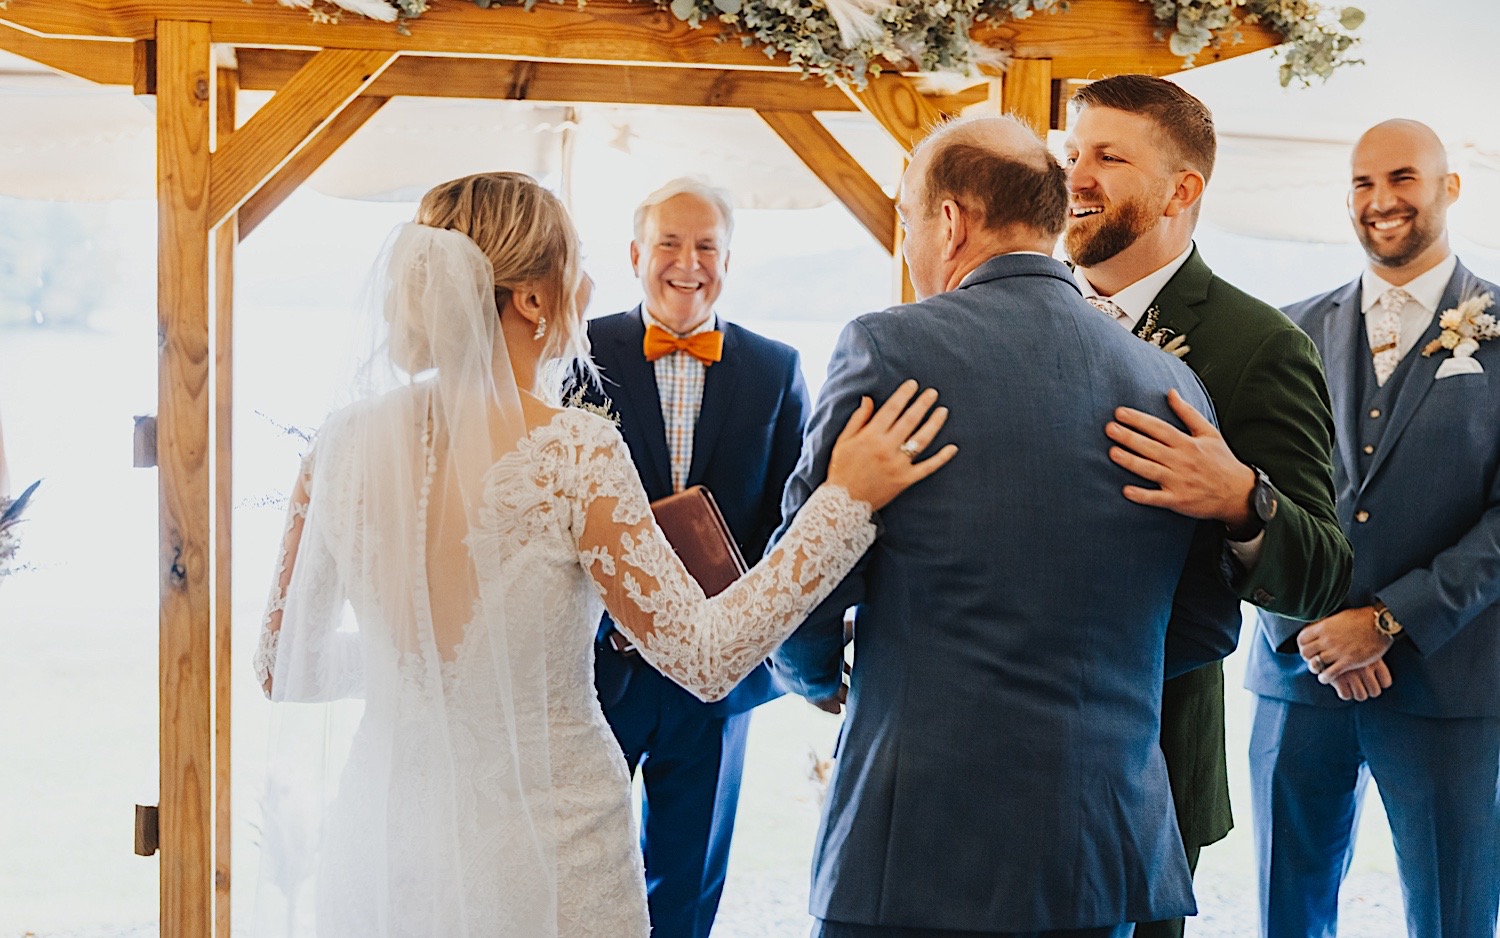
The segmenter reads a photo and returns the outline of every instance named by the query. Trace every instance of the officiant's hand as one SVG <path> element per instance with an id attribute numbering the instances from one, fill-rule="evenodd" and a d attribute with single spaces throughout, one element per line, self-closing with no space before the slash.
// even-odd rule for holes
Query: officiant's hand
<path id="1" fill-rule="evenodd" d="M 918 382 L 908 379 L 876 410 L 870 397 L 863 397 L 838 438 L 830 455 L 827 482 L 844 488 L 854 499 L 868 503 L 877 510 L 887 504 L 908 487 L 929 476 L 951 460 L 957 451 L 955 444 L 946 445 L 931 457 L 918 461 L 916 457 L 929 447 L 946 420 L 949 411 L 941 407 L 934 409 L 938 396 L 937 390 L 928 389 L 918 394 Z"/>
<path id="2" fill-rule="evenodd" d="M 1118 445 L 1110 449 L 1110 457 L 1116 464 L 1160 487 L 1155 489 L 1131 485 L 1122 489 L 1126 498 L 1139 504 L 1162 507 L 1192 518 L 1220 520 L 1229 530 L 1231 538 L 1252 524 L 1251 496 L 1256 482 L 1255 471 L 1237 459 L 1216 427 L 1173 389 L 1168 394 L 1169 405 L 1187 429 L 1188 433 L 1152 415 L 1126 407 L 1117 408 L 1114 420 L 1106 426 L 1106 434 Z"/>

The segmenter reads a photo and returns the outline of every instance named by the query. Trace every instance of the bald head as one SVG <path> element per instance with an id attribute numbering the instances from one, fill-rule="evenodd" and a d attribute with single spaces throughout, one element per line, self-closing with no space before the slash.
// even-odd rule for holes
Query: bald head
<path id="1" fill-rule="evenodd" d="M 1431 128 L 1414 120 L 1398 119 L 1382 122 L 1363 133 L 1352 151 L 1349 209 L 1357 237 L 1370 260 L 1387 280 L 1399 286 L 1440 262 L 1449 252 L 1446 228 L 1446 211 L 1459 194 L 1459 177 L 1449 171 L 1444 145 Z"/>
<path id="2" fill-rule="evenodd" d="M 931 214 L 946 201 L 953 201 L 972 213 L 980 227 L 992 230 L 1020 227 L 1039 235 L 1055 239 L 1062 229 L 1066 217 L 1067 197 L 1065 174 L 1036 133 L 1023 122 L 1010 116 L 949 122 L 936 130 L 916 148 L 903 185 L 909 208 Z"/>

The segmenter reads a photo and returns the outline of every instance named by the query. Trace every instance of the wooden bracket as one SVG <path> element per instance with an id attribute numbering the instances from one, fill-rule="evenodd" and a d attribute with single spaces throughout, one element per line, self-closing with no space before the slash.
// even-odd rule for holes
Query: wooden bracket
<path id="1" fill-rule="evenodd" d="M 845 85 L 845 91 L 860 109 L 876 119 L 908 154 L 935 128 L 944 121 L 944 116 L 916 87 L 909 79 L 897 73 L 887 73 L 871 79 L 864 90 L 857 90 Z"/>
<path id="2" fill-rule="evenodd" d="M 856 160 L 812 113 L 762 110 L 758 112 L 761 117 L 871 234 L 889 254 L 895 250 L 896 213 L 894 203 Z"/>
<path id="3" fill-rule="evenodd" d="M 210 180 L 209 217 L 211 228 L 225 220 L 302 148 L 306 142 L 353 100 L 399 55 L 395 52 L 325 48 L 306 63 L 272 99 L 213 153 Z"/>
<path id="4" fill-rule="evenodd" d="M 1013 59 L 1003 78 L 1002 91 L 1002 110 L 1028 123 L 1037 134 L 1044 137 L 1049 129 L 1055 125 L 1055 103 L 1052 74 L 1052 62 L 1048 59 L 1018 59 Z"/>
<path id="5" fill-rule="evenodd" d="M 138 856 L 148 857 L 154 855 L 159 850 L 159 808 L 154 805 L 149 806 L 135 805 L 134 851 Z"/>

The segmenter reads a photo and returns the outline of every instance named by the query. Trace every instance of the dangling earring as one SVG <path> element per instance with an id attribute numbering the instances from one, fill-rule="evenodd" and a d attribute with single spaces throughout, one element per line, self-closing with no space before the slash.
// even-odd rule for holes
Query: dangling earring
<path id="1" fill-rule="evenodd" d="M 534 340 L 541 341 L 547 333 L 547 322 L 544 316 L 539 315 L 533 336 Z"/>

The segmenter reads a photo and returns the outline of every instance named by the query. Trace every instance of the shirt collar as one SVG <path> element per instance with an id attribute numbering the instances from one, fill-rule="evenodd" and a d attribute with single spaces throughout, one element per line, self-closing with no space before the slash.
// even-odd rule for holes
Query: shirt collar
<path id="1" fill-rule="evenodd" d="M 679 338 L 695 335 L 716 329 L 718 320 L 716 311 L 711 313 L 709 317 L 696 328 L 687 333 L 679 334 L 655 318 L 643 303 L 641 309 L 643 320 L 648 327 L 653 325 Z"/>
<path id="2" fill-rule="evenodd" d="M 1133 325 L 1141 319 L 1164 287 L 1191 256 L 1194 246 L 1191 242 L 1182 253 L 1162 267 L 1106 298 L 1120 308 L 1130 320 Z M 1082 268 L 1074 267 L 1074 277 L 1085 299 L 1102 296 L 1088 281 Z"/>
<path id="3" fill-rule="evenodd" d="M 1443 294 L 1456 268 L 1458 258 L 1451 252 L 1445 259 L 1428 271 L 1420 275 L 1399 289 L 1404 290 L 1429 313 L 1435 313 L 1442 300 Z M 1361 311 L 1366 312 L 1377 303 L 1386 292 L 1395 287 L 1381 277 L 1373 268 L 1366 267 L 1361 280 Z"/>

